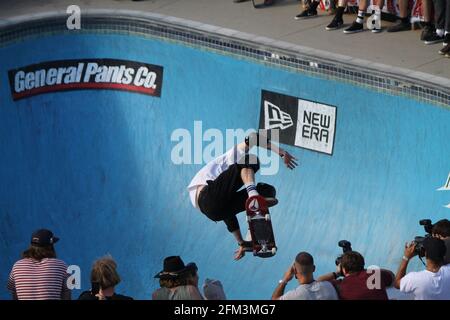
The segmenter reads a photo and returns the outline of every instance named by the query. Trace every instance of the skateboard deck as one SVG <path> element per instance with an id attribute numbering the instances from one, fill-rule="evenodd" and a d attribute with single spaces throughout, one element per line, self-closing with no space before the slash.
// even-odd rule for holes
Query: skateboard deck
<path id="1" fill-rule="evenodd" d="M 249 197 L 246 202 L 247 221 L 249 225 L 253 252 L 253 255 L 265 258 L 275 256 L 277 248 L 276 245 L 269 211 L 264 197 L 258 195 L 258 196 Z"/>

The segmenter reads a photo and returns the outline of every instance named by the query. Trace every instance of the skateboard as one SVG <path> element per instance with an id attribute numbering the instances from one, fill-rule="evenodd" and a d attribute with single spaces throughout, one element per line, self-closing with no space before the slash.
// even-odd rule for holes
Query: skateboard
<path id="1" fill-rule="evenodd" d="M 266 201 L 261 195 L 249 197 L 246 202 L 246 206 L 247 220 L 249 227 L 251 238 L 253 255 L 265 258 L 274 256 L 277 250 L 270 215 Z"/>

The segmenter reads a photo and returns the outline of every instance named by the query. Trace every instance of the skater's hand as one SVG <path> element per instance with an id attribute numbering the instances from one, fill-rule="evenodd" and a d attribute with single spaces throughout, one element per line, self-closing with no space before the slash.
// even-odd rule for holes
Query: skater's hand
<path id="1" fill-rule="evenodd" d="M 284 163 L 288 168 L 292 170 L 293 169 L 298 165 L 296 161 L 297 159 L 288 152 L 284 150 L 283 150 L 281 154 L 280 155 L 283 159 Z"/>
<path id="2" fill-rule="evenodd" d="M 238 260 L 242 258 L 245 254 L 245 248 L 243 246 L 239 246 L 239 247 L 235 252 L 234 260 Z"/>

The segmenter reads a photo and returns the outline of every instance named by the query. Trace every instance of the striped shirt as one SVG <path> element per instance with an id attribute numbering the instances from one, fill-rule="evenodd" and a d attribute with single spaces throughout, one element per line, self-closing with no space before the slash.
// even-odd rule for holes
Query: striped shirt
<path id="1" fill-rule="evenodd" d="M 53 258 L 46 258 L 40 261 L 35 260 L 28 258 L 24 258 L 15 263 L 10 274 L 7 287 L 18 300 L 60 300 L 64 294 L 65 296 L 68 290 L 66 282 L 68 277 L 67 270 L 68 266 L 61 260 Z"/>

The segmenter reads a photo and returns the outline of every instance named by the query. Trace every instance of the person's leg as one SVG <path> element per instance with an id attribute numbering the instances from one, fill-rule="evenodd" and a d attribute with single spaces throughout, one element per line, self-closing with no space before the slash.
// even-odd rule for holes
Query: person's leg
<path id="1" fill-rule="evenodd" d="M 447 46 L 450 42 L 450 0 L 446 0 L 445 20 L 445 24 L 444 41 L 444 45 Z"/>
<path id="2" fill-rule="evenodd" d="M 433 8 L 433 4 L 432 0 L 422 0 L 422 7 L 423 21 L 422 26 L 423 24 L 423 29 L 421 34 L 420 36 L 420 40 L 426 42 L 436 37 L 435 29 L 433 23 L 433 14 L 432 16 Z"/>
<path id="3" fill-rule="evenodd" d="M 358 12 L 356 20 L 350 26 L 344 30 L 344 33 L 349 34 L 355 33 L 363 31 L 363 26 L 365 13 L 366 13 L 368 5 L 368 0 L 360 0 L 359 5 Z"/>
<path id="4" fill-rule="evenodd" d="M 445 11 L 446 4 L 446 0 L 433 0 L 434 10 L 435 8 L 435 13 L 434 17 L 435 19 L 435 23 L 436 33 L 438 36 L 443 38 L 444 34 L 445 23 L 445 19 L 446 9 Z"/>
<path id="5" fill-rule="evenodd" d="M 446 6 L 445 25 L 444 41 L 444 46 L 443 48 L 439 50 L 439 54 L 445 55 L 446 57 L 450 57 L 450 0 L 446 0 Z"/>
<path id="6" fill-rule="evenodd" d="M 391 26 L 387 29 L 387 32 L 395 32 L 411 30 L 410 17 L 409 18 L 408 5 L 408 0 L 399 0 L 398 5 L 399 3 L 399 22 Z"/>
<path id="7" fill-rule="evenodd" d="M 333 19 L 329 25 L 327 25 L 326 30 L 335 30 L 339 28 L 343 25 L 343 14 L 347 4 L 347 0 L 339 0 L 338 2 L 338 6 L 337 6 L 335 15 Z"/>
<path id="8" fill-rule="evenodd" d="M 301 13 L 295 16 L 295 20 L 309 18 L 315 16 L 317 16 L 317 8 L 320 3 L 320 0 L 312 0 L 308 7 L 304 9 Z"/>

